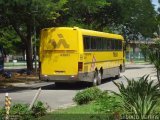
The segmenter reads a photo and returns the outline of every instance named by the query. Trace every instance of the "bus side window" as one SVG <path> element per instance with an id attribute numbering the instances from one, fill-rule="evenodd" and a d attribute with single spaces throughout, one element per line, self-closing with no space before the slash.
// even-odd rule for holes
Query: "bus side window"
<path id="1" fill-rule="evenodd" d="M 112 50 L 112 48 L 111 39 L 108 39 L 107 42 L 108 43 L 107 48 L 108 51 Z"/>
<path id="2" fill-rule="evenodd" d="M 122 41 L 119 41 L 119 50 L 122 50 Z"/>
<path id="3" fill-rule="evenodd" d="M 105 50 L 106 47 L 104 46 L 106 46 L 105 41 L 105 39 L 103 38 L 101 38 L 102 44 L 102 50 Z"/>
<path id="4" fill-rule="evenodd" d="M 111 50 L 115 50 L 115 40 L 113 39 L 111 39 Z"/>
<path id="5" fill-rule="evenodd" d="M 91 37 L 91 48 L 92 50 L 96 50 L 97 48 L 96 41 L 96 37 Z"/>
<path id="6" fill-rule="evenodd" d="M 84 41 L 84 50 L 90 50 L 91 46 L 91 41 L 89 36 L 84 36 L 83 39 L 84 37 L 83 43 Z"/>
<path id="7" fill-rule="evenodd" d="M 115 40 L 115 49 L 116 51 L 119 50 L 119 40 Z"/>
<path id="8" fill-rule="evenodd" d="M 98 37 L 96 39 L 97 50 L 102 50 L 103 48 L 103 47 L 102 44 L 103 46 L 102 39 L 103 38 Z"/>

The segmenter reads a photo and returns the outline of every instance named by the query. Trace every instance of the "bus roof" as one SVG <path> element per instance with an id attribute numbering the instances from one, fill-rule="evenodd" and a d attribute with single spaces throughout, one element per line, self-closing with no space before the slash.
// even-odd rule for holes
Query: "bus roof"
<path id="1" fill-rule="evenodd" d="M 71 29 L 80 31 L 82 34 L 82 35 L 95 36 L 103 37 L 112 38 L 124 40 L 123 36 L 122 35 L 110 33 L 97 31 L 93 30 L 84 29 L 77 27 L 53 27 L 51 28 L 45 28 L 41 31 L 45 30 L 49 30 L 53 29 L 51 30 L 56 29 Z"/>

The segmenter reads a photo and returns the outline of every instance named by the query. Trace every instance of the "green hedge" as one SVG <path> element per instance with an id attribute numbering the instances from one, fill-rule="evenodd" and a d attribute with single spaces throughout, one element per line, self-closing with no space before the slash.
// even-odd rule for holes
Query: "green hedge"
<path id="1" fill-rule="evenodd" d="M 38 101 L 33 107 L 30 111 L 29 109 L 29 105 L 27 104 L 23 104 L 17 103 L 19 104 L 14 104 L 12 107 L 11 105 L 10 112 L 9 118 L 12 120 L 29 120 L 40 117 L 46 115 L 46 111 L 47 109 L 41 101 Z M 1 108 L 0 111 L 0 120 L 4 120 L 5 118 L 5 108 Z"/>
<path id="2" fill-rule="evenodd" d="M 92 88 L 88 88 L 82 91 L 79 91 L 75 96 L 73 99 L 77 104 L 81 105 L 82 104 L 86 104 L 90 102 L 91 101 L 95 100 L 100 96 L 102 92 L 99 88 L 95 87 L 90 87 Z"/>

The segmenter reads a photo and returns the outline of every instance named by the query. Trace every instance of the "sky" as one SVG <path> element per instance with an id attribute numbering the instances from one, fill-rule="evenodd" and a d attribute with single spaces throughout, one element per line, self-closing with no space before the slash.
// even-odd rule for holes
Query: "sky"
<path id="1" fill-rule="evenodd" d="M 160 8 L 160 3 L 159 5 L 158 0 L 152 0 L 152 2 L 155 6 L 156 11 L 159 6 Z"/>

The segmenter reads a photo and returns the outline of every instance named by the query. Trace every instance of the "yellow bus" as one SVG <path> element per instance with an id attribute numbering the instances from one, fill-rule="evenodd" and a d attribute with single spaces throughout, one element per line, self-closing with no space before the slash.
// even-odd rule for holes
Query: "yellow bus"
<path id="1" fill-rule="evenodd" d="M 46 28 L 41 31 L 40 50 L 40 67 L 41 65 L 40 77 L 42 80 L 53 81 L 55 82 L 55 84 L 67 82 L 74 82 L 83 81 L 90 82 L 94 85 L 101 84 L 101 80 L 105 78 L 112 77 L 119 77 L 121 72 L 125 70 L 125 57 L 123 48 L 124 44 L 124 40 L 121 35 L 113 34 L 91 30 L 83 29 L 76 27 L 57 27 L 53 28 Z"/>

